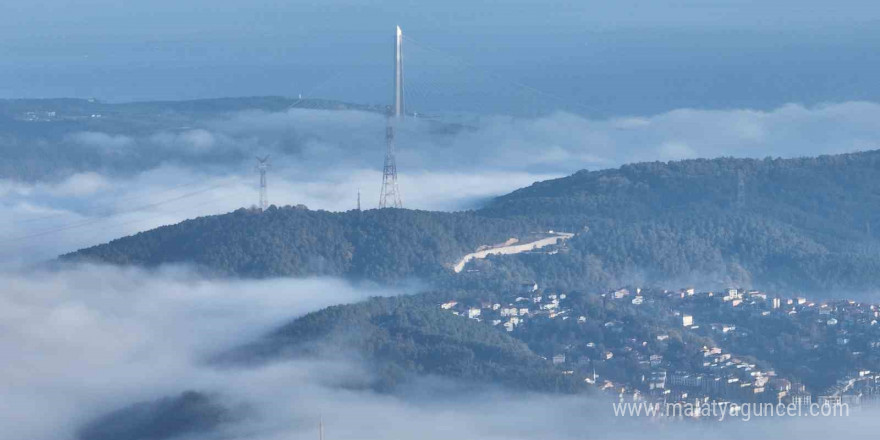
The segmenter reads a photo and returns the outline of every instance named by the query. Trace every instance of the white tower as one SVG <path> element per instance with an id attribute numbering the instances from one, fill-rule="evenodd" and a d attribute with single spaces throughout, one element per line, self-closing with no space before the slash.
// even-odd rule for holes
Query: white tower
<path id="1" fill-rule="evenodd" d="M 398 25 L 396 28 L 395 51 L 395 80 L 394 103 L 394 116 L 399 119 L 403 114 L 404 110 L 403 93 L 403 78 L 402 55 L 402 33 L 401 29 Z"/>
<path id="2" fill-rule="evenodd" d="M 391 207 L 396 208 L 403 208 L 398 185 L 395 149 L 395 128 L 404 117 L 402 49 L 402 32 L 399 25 L 396 29 L 395 50 L 395 73 L 393 105 L 386 122 L 386 152 L 383 170 L 383 183 L 380 197 L 379 208 Z"/>

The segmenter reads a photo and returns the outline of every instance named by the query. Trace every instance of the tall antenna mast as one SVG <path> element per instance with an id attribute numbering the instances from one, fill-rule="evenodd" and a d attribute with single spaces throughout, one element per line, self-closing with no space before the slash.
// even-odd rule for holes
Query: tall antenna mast
<path id="1" fill-rule="evenodd" d="M 324 440 L 324 430 L 323 417 L 321 416 L 319 420 L 319 440 Z"/>
<path id="2" fill-rule="evenodd" d="M 267 184 L 267 179 L 266 174 L 269 167 L 268 158 L 269 160 L 269 154 L 262 158 L 258 157 L 257 158 L 258 163 L 257 168 L 260 174 L 260 185 L 259 204 L 258 206 L 261 211 L 265 211 L 268 207 Z"/>
<path id="3" fill-rule="evenodd" d="M 402 29 L 398 26 L 396 27 L 395 62 L 395 81 L 394 104 L 394 116 L 398 118 L 402 117 L 404 113 L 403 88 L 403 77 L 402 54 Z"/>
<path id="4" fill-rule="evenodd" d="M 402 208 L 402 204 L 398 184 L 395 150 L 395 128 L 404 117 L 402 49 L 402 31 L 398 25 L 396 29 L 395 52 L 394 102 L 386 121 L 386 151 L 383 172 L 383 183 L 380 197 L 379 208 L 391 207 L 396 208 Z"/>

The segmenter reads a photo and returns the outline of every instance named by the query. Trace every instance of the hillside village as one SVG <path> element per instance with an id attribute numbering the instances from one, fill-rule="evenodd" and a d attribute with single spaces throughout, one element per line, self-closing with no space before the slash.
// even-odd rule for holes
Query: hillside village
<path id="1" fill-rule="evenodd" d="M 853 406 L 880 400 L 880 306 L 848 300 L 817 302 L 801 297 L 785 298 L 754 290 L 728 289 L 718 292 L 688 288 L 676 290 L 625 288 L 594 295 L 549 291 L 532 282 L 523 284 L 519 291 L 493 300 L 450 299 L 438 306 L 463 318 L 480 321 L 523 340 L 566 375 L 575 375 L 586 383 L 625 400 L 661 402 L 759 402 L 831 405 L 843 403 Z"/>

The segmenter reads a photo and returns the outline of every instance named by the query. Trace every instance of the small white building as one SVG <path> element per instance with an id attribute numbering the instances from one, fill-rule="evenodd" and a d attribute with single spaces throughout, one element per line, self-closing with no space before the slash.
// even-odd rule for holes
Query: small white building
<path id="1" fill-rule="evenodd" d="M 690 315 L 684 314 L 686 315 L 682 315 L 682 325 L 685 327 L 689 327 L 693 325 L 693 319 L 692 315 Z"/>
<path id="2" fill-rule="evenodd" d="M 616 299 L 620 299 L 630 294 L 629 290 L 625 289 L 621 289 L 614 291 L 612 294 L 612 298 Z"/>
<path id="3" fill-rule="evenodd" d="M 454 307 L 458 304 L 457 301 L 450 301 L 443 303 L 440 307 L 445 310 L 448 310 Z"/>

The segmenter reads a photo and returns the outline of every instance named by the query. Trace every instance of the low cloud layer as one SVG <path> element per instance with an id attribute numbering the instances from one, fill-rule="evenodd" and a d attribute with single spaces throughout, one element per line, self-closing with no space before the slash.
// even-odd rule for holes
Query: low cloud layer
<path id="1" fill-rule="evenodd" d="M 656 422 L 635 418 L 614 418 L 609 399 L 595 396 L 567 397 L 523 393 L 516 390 L 457 386 L 438 379 L 424 378 L 394 396 L 337 387 L 340 382 L 361 379 L 371 373 L 356 362 L 336 359 L 303 359 L 242 368 L 212 367 L 203 359 L 254 339 L 291 318 L 333 304 L 407 291 L 378 290 L 331 279 L 241 281 L 201 279 L 180 267 L 151 271 L 85 265 L 68 267 L 58 271 L 8 272 L 0 274 L 5 289 L 0 293 L 0 348 L 5 362 L 0 363 L 0 416 L 4 437 L 40 440 L 74 439 L 76 429 L 99 415 L 143 401 L 150 401 L 192 389 L 218 396 L 229 408 L 245 408 L 244 419 L 197 438 L 268 440 L 317 438 L 317 421 L 323 417 L 326 439 L 371 438 L 439 440 L 462 437 L 481 439 L 609 439 L 620 438 L 669 439 L 702 437 L 723 438 L 770 438 L 786 433 L 810 440 L 835 436 L 862 438 L 879 428 L 872 409 L 843 418 L 753 420 L 747 423 Z"/>
<path id="2" fill-rule="evenodd" d="M 370 112 L 293 109 L 284 112 L 242 111 L 143 130 L 82 130 L 64 134 L 58 139 L 6 139 L 14 159 L 28 165 L 28 151 L 57 148 L 57 161 L 38 160 L 36 166 L 53 166 L 52 172 L 36 173 L 33 178 L 8 177 L 0 181 L 1 218 L 0 263 L 30 263 L 129 234 L 197 216 L 226 212 L 256 204 L 258 194 L 254 155 L 270 154 L 269 199 L 274 205 L 303 204 L 311 208 L 341 211 L 356 208 L 358 190 L 364 209 L 375 207 L 380 195 L 385 117 Z M 850 102 L 809 108 L 791 104 L 772 111 L 683 109 L 652 116 L 591 119 L 568 113 L 556 113 L 533 119 L 502 116 L 469 116 L 411 119 L 398 130 L 398 162 L 404 205 L 410 208 L 450 210 L 475 208 L 489 198 L 544 179 L 562 176 L 581 169 L 601 169 L 631 162 L 725 156 L 748 157 L 820 155 L 871 149 L 880 145 L 880 105 L 866 102 Z"/>
<path id="3" fill-rule="evenodd" d="M 0 365 L 0 417 L 4 422 L 4 438 L 70 439 L 74 428 L 98 414 L 135 402 L 175 394 L 190 388 L 207 388 L 241 398 L 254 389 L 267 390 L 259 387 L 259 381 L 291 381 L 293 385 L 311 370 L 312 366 L 280 367 L 245 373 L 215 371 L 204 365 L 204 357 L 256 338 L 287 319 L 332 304 L 355 301 L 370 295 L 399 293 L 358 288 L 340 281 L 321 279 L 253 281 L 212 281 L 196 278 L 181 267 L 149 271 L 91 266 L 78 266 L 55 272 L 4 273 L 0 277 L 5 287 L 0 295 L 0 348 L 4 360 Z"/>
<path id="4" fill-rule="evenodd" d="M 830 154 L 877 148 L 880 144 L 880 130 L 876 123 L 880 115 L 880 105 L 867 102 L 848 102 L 807 108 L 793 103 L 771 111 L 682 109 L 647 117 L 618 117 L 599 120 L 562 112 L 534 118 L 521 118 L 502 116 L 458 117 L 458 126 L 440 123 L 430 119 L 412 119 L 401 130 L 398 141 L 401 169 L 405 171 L 424 170 L 478 171 L 488 169 L 514 171 L 569 173 L 585 168 L 593 169 L 617 166 L 629 162 L 726 156 L 745 157 L 786 157 Z M 334 112 L 295 109 L 282 113 L 244 112 L 217 123 L 210 129 L 224 133 L 231 139 L 251 138 L 266 151 L 276 150 L 294 160 L 323 165 L 356 163 L 368 167 L 381 158 L 383 119 L 380 115 L 352 111 Z"/>
<path id="5" fill-rule="evenodd" d="M 176 223 L 190 218 L 227 212 L 256 205 L 258 198 L 257 179 L 251 174 L 202 174 L 187 168 L 166 166 L 127 177 L 111 177 L 93 173 L 76 174 L 59 182 L 34 184 L 10 181 L 0 182 L 3 212 L 0 216 L 0 264 L 30 264 L 51 259 L 58 255 L 164 225 Z M 404 174 L 400 178 L 405 205 L 411 208 L 453 210 L 477 206 L 489 197 L 507 192 L 553 175 L 490 171 L 477 174 L 427 172 Z M 364 210 L 375 207 L 378 201 L 380 175 L 369 169 L 329 171 L 315 181 L 303 181 L 294 176 L 269 175 L 269 201 L 277 206 L 303 204 L 312 209 L 343 211 L 356 209 L 359 189 Z"/>

